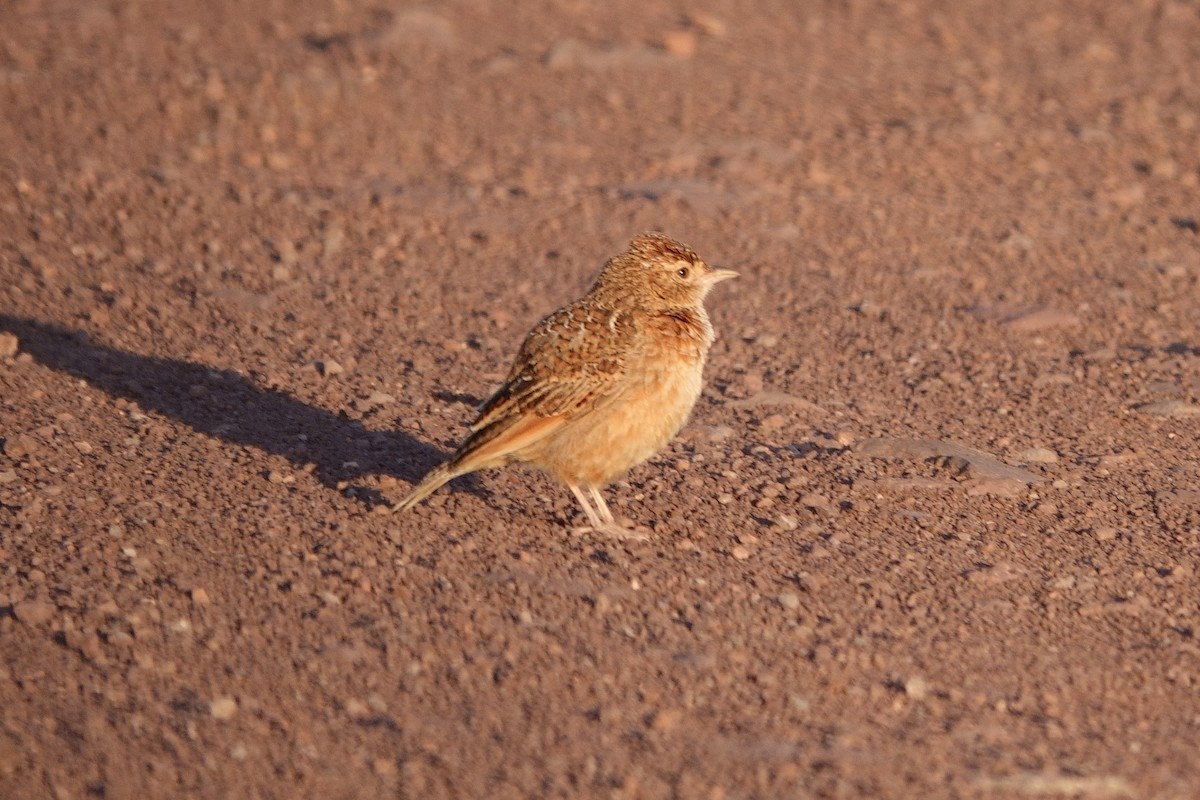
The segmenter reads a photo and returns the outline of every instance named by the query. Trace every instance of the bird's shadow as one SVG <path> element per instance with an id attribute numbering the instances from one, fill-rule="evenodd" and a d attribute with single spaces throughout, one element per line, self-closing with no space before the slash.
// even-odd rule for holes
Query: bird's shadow
<path id="1" fill-rule="evenodd" d="M 138 354 L 91 342 L 86 333 L 35 320 L 0 313 L 0 329 L 18 336 L 21 350 L 44 366 L 81 379 L 111 395 L 134 400 L 142 410 L 154 412 L 186 424 L 198 432 L 236 444 L 249 446 L 286 457 L 299 468 L 312 463 L 315 476 L 327 487 L 343 487 L 363 475 L 387 474 L 411 483 L 446 457 L 441 451 L 400 430 L 370 431 L 358 420 L 305 403 L 284 392 L 263 387 L 238 372 L 186 361 Z M 388 501 L 377 490 L 351 485 L 352 494 L 371 507 Z M 482 489 L 475 483 L 470 490 L 478 494 Z"/>

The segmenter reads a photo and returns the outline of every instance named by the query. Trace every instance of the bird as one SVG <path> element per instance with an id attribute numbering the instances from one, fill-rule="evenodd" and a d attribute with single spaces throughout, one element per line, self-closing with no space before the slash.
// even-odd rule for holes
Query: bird
<path id="1" fill-rule="evenodd" d="M 519 462 L 532 464 L 565 483 L 581 506 L 591 530 L 624 538 L 643 538 L 614 520 L 600 489 L 659 451 L 681 430 L 701 393 L 703 367 L 716 335 L 703 304 L 713 285 L 739 275 L 734 270 L 711 267 L 688 246 L 660 232 L 635 235 L 625 251 L 607 261 L 587 294 L 546 316 L 528 333 L 499 389 L 480 405 L 470 431 L 449 460 L 431 470 L 392 511 L 407 511 L 453 478 L 483 469 Z"/>

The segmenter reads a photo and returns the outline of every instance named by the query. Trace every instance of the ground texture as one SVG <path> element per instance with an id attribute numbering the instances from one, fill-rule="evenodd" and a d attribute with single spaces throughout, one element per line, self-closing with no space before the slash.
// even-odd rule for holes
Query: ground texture
<path id="1" fill-rule="evenodd" d="M 3 798 L 1194 798 L 1200 795 L 1200 457 L 1200 9 L 1192 2 L 578 2 L 385 4 L 6 0 L 0 27 L 0 793 Z M 607 490 L 613 510 L 651 534 L 645 543 L 571 532 L 582 519 L 566 489 L 523 467 L 461 479 L 406 516 L 383 513 L 460 438 L 473 406 L 497 385 L 527 328 L 574 296 L 634 233 L 657 228 L 744 276 L 715 290 L 708 303 L 719 336 L 694 418 L 667 450 Z"/>

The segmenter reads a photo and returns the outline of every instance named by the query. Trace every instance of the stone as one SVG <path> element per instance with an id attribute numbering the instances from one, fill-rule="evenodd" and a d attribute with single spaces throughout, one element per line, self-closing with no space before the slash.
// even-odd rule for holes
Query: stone
<path id="1" fill-rule="evenodd" d="M 1059 457 L 1057 453 L 1049 448 L 1041 447 L 1035 447 L 1023 451 L 1016 456 L 1016 460 L 1020 463 L 1051 464 L 1057 463 Z"/>
<path id="2" fill-rule="evenodd" d="M 210 712 L 214 719 L 225 721 L 232 719 L 236 715 L 238 708 L 237 702 L 234 698 L 227 696 L 214 698 L 210 705 Z"/>
<path id="3" fill-rule="evenodd" d="M 0 332 L 0 358 L 7 358 L 15 356 L 19 350 L 19 340 L 17 336 L 9 332 Z"/>
<path id="4" fill-rule="evenodd" d="M 55 605 L 46 601 L 34 600 L 25 600 L 14 604 L 13 612 L 17 619 L 23 623 L 32 626 L 38 626 L 48 623 L 53 619 L 57 609 Z"/>

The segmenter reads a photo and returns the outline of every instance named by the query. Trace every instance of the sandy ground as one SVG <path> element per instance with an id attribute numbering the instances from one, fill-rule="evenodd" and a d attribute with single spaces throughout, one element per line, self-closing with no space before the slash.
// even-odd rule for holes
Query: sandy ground
<path id="1" fill-rule="evenodd" d="M 375 5 L 335 2 L 86 3 L 10 0 L 0 5 L 0 790 L 2 798 L 1194 798 L 1200 796 L 1200 458 L 1200 10 L 1194 2 L 565 2 Z M 565 487 L 519 466 L 456 481 L 408 516 L 381 513 L 454 445 L 536 319 L 582 292 L 603 262 L 638 232 L 657 228 L 744 274 L 708 300 L 718 336 L 694 418 L 664 453 L 607 490 L 613 510 L 652 532 L 646 543 L 571 533 L 582 518 Z"/>

